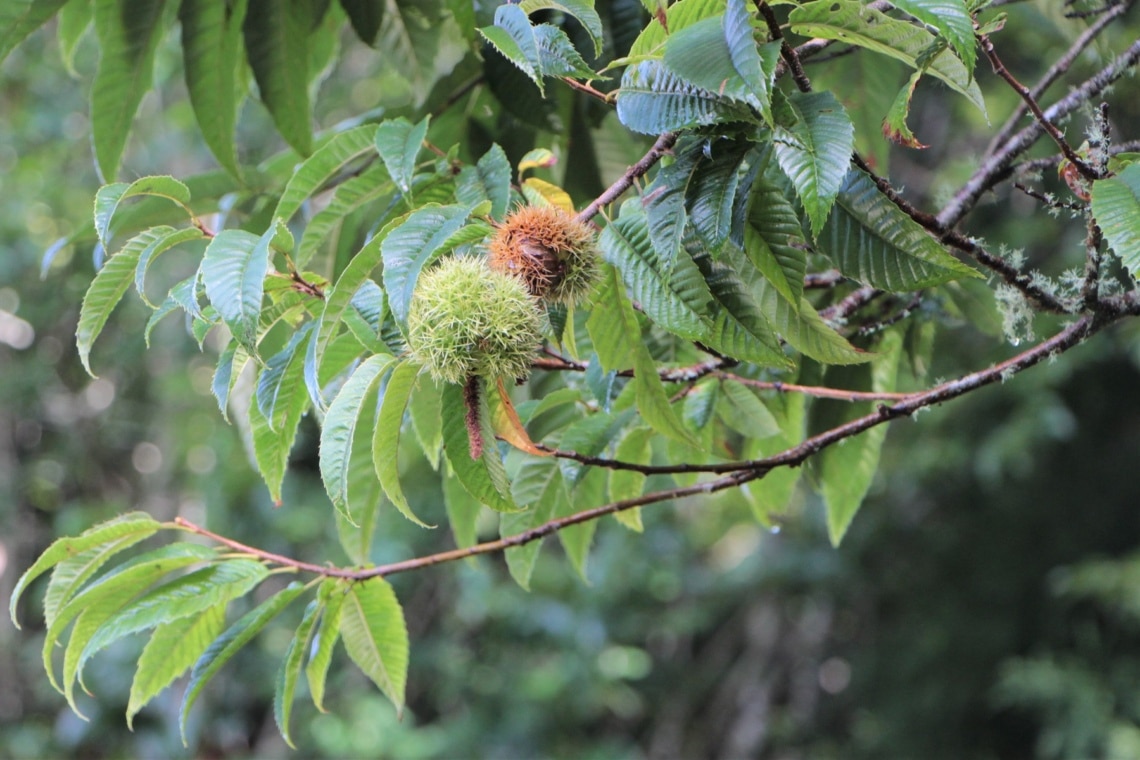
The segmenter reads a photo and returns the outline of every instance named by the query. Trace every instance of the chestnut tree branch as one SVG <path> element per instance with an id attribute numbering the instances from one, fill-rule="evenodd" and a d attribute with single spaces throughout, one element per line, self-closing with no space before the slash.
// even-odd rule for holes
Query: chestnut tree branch
<path id="1" fill-rule="evenodd" d="M 1130 294 L 1119 298 L 1113 311 L 1103 310 L 1097 316 L 1085 315 L 1052 337 L 1005 361 L 939 385 L 926 391 L 910 394 L 890 405 L 880 405 L 876 411 L 811 437 L 780 453 L 766 458 L 720 465 L 729 469 L 720 477 L 688 486 L 655 491 L 636 498 L 617 501 L 552 520 L 518 534 L 466 547 L 368 568 L 341 568 L 315 565 L 258 549 L 217 534 L 181 518 L 175 519 L 175 527 L 204 536 L 236 551 L 282 567 L 324 576 L 358 580 L 416 570 L 481 555 L 497 553 L 536 541 L 568 527 L 641 506 L 665 502 L 696 495 L 714 493 L 760 479 L 777 467 L 798 466 L 827 447 L 894 419 L 911 415 L 924 408 L 945 402 L 1021 372 L 1051 357 L 1069 350 L 1123 314 L 1140 312 L 1140 298 Z M 648 474 L 661 471 L 647 466 L 640 466 Z"/>
<path id="2" fill-rule="evenodd" d="M 937 220 L 941 227 L 948 229 L 953 227 L 973 208 L 984 193 L 1008 175 L 1007 171 L 1015 159 L 1035 143 L 1042 133 L 1041 123 L 1035 120 L 1007 140 L 1005 144 L 984 160 L 977 170 L 938 214 Z M 1098 95 L 1140 61 L 1140 38 L 1108 64 L 1042 113 L 1045 121 L 1052 122 L 1072 112 Z"/>
<path id="3" fill-rule="evenodd" d="M 1063 55 L 1054 62 L 1037 83 L 1028 91 L 1031 99 L 1038 100 L 1054 82 L 1066 73 L 1084 50 L 1117 18 L 1131 8 L 1132 2 L 1123 2 L 1113 6 L 1074 41 Z M 985 155 L 991 155 L 1004 144 L 1015 131 L 1019 123 L 1028 111 L 1028 106 L 1023 101 L 993 137 Z"/>
<path id="4" fill-rule="evenodd" d="M 1101 174 L 1080 157 L 1067 141 L 1062 133 L 1043 112 L 1030 90 L 1012 75 L 998 56 L 992 42 L 987 35 L 979 35 L 978 40 L 993 69 L 1023 100 L 1026 106 L 1033 114 L 1038 124 L 1054 141 L 1068 160 L 1075 166 L 1082 176 L 1091 181 L 1101 178 Z"/>
<path id="5" fill-rule="evenodd" d="M 655 143 L 641 159 L 629 168 L 608 188 L 577 214 L 576 220 L 583 223 L 591 221 L 601 210 L 605 206 L 613 202 L 623 194 L 633 185 L 634 181 L 645 174 L 666 155 L 670 152 L 678 137 L 677 133 L 668 132 L 659 136 Z"/>

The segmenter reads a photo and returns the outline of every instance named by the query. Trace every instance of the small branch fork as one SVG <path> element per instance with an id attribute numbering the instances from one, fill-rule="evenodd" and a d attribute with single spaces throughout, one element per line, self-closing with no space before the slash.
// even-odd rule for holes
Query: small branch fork
<path id="1" fill-rule="evenodd" d="M 1031 278 L 954 228 L 988 190 L 1011 175 L 1014 160 L 1046 132 L 1083 177 L 1091 180 L 1106 176 L 1104 161 L 1078 157 L 1055 126 L 1056 120 L 1085 105 L 1140 60 L 1140 40 L 1046 110 L 1041 108 L 1036 99 L 1071 66 L 1078 56 L 1105 27 L 1132 5 L 1131 0 L 1112 6 L 1085 32 L 1032 90 L 1023 86 L 1006 70 L 986 36 L 978 38 L 996 73 L 1018 92 L 1025 104 L 999 133 L 981 166 L 937 216 L 918 210 L 856 155 L 853 160 L 896 206 L 941 241 L 977 261 L 1026 296 L 1039 310 L 1074 316 L 1074 321 L 1050 338 L 998 364 L 922 391 L 907 393 L 871 393 L 743 378 L 728 371 L 736 362 L 720 355 L 691 366 L 659 370 L 662 381 L 690 383 L 705 377 L 738 382 L 763 391 L 878 404 L 872 412 L 811 437 L 771 457 L 709 464 L 644 465 L 540 446 L 551 455 L 598 467 L 652 474 L 701 473 L 711 478 L 690 486 L 666 489 L 611 503 L 552 520 L 518 534 L 462 548 L 369 568 L 341 568 L 304 562 L 249 546 L 178 517 L 170 527 L 201 535 L 225 547 L 288 570 L 356 581 L 415 570 L 526 545 L 574 525 L 635 508 L 733 488 L 762 478 L 777 467 L 797 467 L 826 448 L 872 428 L 1004 380 L 1068 350 L 1124 316 L 1140 316 L 1140 290 L 1113 297 L 1099 295 L 1101 233 L 1090 221 L 1086 242 L 1086 270 L 1080 305 L 1070 305 L 1036 286 Z M 576 216 L 586 223 L 628 190 L 672 149 L 678 135 L 663 133 L 644 156 Z M 778 74 L 791 73 L 801 90 L 811 89 L 800 61 L 829 46 L 829 40 L 811 40 L 795 49 L 783 43 Z M 841 323 L 882 294 L 872 288 L 859 288 L 820 314 Z M 550 352 L 535 362 L 535 367 L 551 371 L 585 371 L 586 365 Z M 845 281 L 837 271 L 808 275 L 805 287 L 830 288 Z M 773 39 L 783 39 L 774 15 L 765 3 L 758 4 Z M 889 320 L 901 319 L 919 305 L 922 294 L 918 294 Z M 1013 125 L 1027 110 L 1034 115 L 1034 122 L 1014 133 Z M 1099 115 L 1100 132 L 1107 137 L 1107 118 L 1102 108 Z"/>

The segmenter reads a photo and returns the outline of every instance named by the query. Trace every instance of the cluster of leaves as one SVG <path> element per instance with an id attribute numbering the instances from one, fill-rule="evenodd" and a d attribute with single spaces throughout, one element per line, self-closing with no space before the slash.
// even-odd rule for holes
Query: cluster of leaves
<path id="1" fill-rule="evenodd" d="M 45 572 L 52 571 L 43 606 L 48 631 L 43 648 L 44 666 L 51 684 L 62 692 L 78 714 L 74 686 L 83 683 L 83 666 L 93 655 L 125 636 L 153 628 L 152 636 L 140 656 L 127 707 L 128 724 L 151 699 L 189 669 L 190 677 L 180 713 L 184 731 L 187 715 L 205 684 L 234 654 L 302 594 L 316 585 L 316 597 L 308 604 L 279 671 L 274 714 L 287 741 L 295 690 L 303 666 L 314 704 L 321 710 L 326 678 L 334 647 L 341 638 L 350 657 L 396 704 L 403 701 L 408 655 L 408 639 L 401 609 L 390 586 L 381 577 L 358 582 L 330 579 L 290 583 L 226 627 L 226 609 L 230 602 L 255 590 L 271 573 L 263 562 L 227 556 L 200 544 L 179 541 L 138 555 L 95 578 L 100 569 L 117 555 L 166 527 L 145 513 L 133 512 L 52 544 L 22 577 L 13 592 L 10 611 L 16 621 L 16 602 L 29 583 Z M 70 625 L 60 682 L 57 678 L 51 654 Z"/>
<path id="2" fill-rule="evenodd" d="M 162 529 L 186 529 L 134 513 L 53 545 L 20 580 L 11 609 L 31 581 L 47 571 L 45 668 L 72 704 L 85 661 L 122 636 L 154 629 L 132 688 L 129 716 L 186 670 L 191 671 L 182 718 L 214 671 L 291 601 L 314 592 L 282 665 L 277 692 L 277 720 L 287 738 L 292 698 L 303 666 L 316 707 L 336 640 L 395 703 L 401 704 L 409 651 L 403 614 L 380 568 L 367 568 L 377 510 L 387 501 L 418 525 L 400 482 L 400 459 L 414 449 L 441 475 L 449 524 L 460 550 L 475 545 L 482 507 L 498 512 L 500 536 L 511 539 L 567 518 L 558 535 L 572 564 L 583 575 L 596 521 L 572 519 L 604 504 L 631 530 L 642 528 L 637 505 L 670 498 L 669 489 L 646 495 L 649 473 L 669 474 L 678 492 L 712 473 L 745 471 L 746 462 L 794 447 L 807 437 L 809 409 L 803 397 L 760 396 L 755 385 L 828 374 L 827 383 L 884 393 L 895 391 L 904 348 L 916 361 L 930 351 L 929 323 L 917 322 L 859 337 L 825 314 L 849 289 L 811 298 L 804 278 L 833 268 L 851 286 L 904 294 L 978 277 L 880 189 L 873 176 L 851 162 L 856 130 L 832 92 L 783 89 L 777 75 L 795 62 L 777 26 L 747 0 L 684 0 L 637 17 L 639 31 L 605 68 L 624 68 L 617 90 L 607 97 L 587 84 L 603 77 L 589 65 L 607 50 L 607 24 L 589 1 L 501 4 L 483 27 L 469 3 L 213 3 L 185 1 L 178 7 L 188 89 L 205 139 L 224 170 L 182 181 L 164 175 L 108 184 L 97 193 L 93 223 L 70 240 L 93 236 L 106 256 L 82 304 L 76 338 L 84 366 L 111 312 L 133 285 L 144 302 L 161 254 L 165 273 L 192 270 L 157 299 L 144 336 L 164 317 L 182 311 L 199 346 L 213 334 L 222 345 L 212 386 L 221 413 L 236 421 L 273 498 L 280 502 L 290 451 L 306 414 L 320 422 L 320 470 L 349 558 L 360 570 L 327 570 L 228 544 L 239 556 L 174 542 L 96 575 L 111 559 Z M 473 399 L 460 385 L 435 383 L 404 351 L 410 307 L 420 275 L 442 256 L 483 256 L 483 245 L 513 204 L 573 205 L 564 188 L 525 173 L 551 165 L 555 153 L 539 148 L 513 162 L 498 144 L 468 158 L 459 144 L 442 151 L 434 143 L 461 128 L 448 108 L 436 119 L 362 119 L 312 139 L 310 87 L 329 66 L 344 18 L 364 41 L 391 52 L 386 61 L 426 88 L 448 74 L 451 51 L 485 58 L 490 89 L 509 77 L 490 62 L 507 60 L 542 92 L 555 77 L 616 105 L 616 117 L 630 132 L 655 135 L 673 154 L 600 233 L 603 274 L 587 309 L 547 306 L 546 339 L 557 372 L 539 373 L 521 388 L 481 387 Z M 844 0 L 795 5 L 786 19 L 792 33 L 847 43 L 901 61 L 914 70 L 884 121 L 884 132 L 913 146 L 906 118 L 918 78 L 929 75 L 984 109 L 974 76 L 976 8 L 951 0 L 894 2 L 912 21 Z M 97 163 L 113 179 L 168 11 L 162 2 L 135 3 L 8 3 L 3 53 L 62 6 L 59 27 L 66 56 L 92 17 L 103 55 L 93 87 L 92 126 Z M 872 482 L 885 427 L 823 453 L 818 470 L 832 541 L 839 543 Z M 1092 209 L 1108 240 L 1134 273 L 1140 266 L 1140 170 L 1135 164 L 1092 185 Z M 238 165 L 232 133 L 248 73 L 290 150 L 253 168 Z M 226 627 L 225 607 L 263 582 L 274 564 L 317 573 L 314 582 L 291 584 Z M 767 523 L 785 507 L 800 473 L 787 468 L 749 492 L 757 517 Z M 540 543 L 503 543 L 512 577 L 527 587 Z M 58 683 L 50 652 L 73 622 Z M 606 18 L 629 17 L 628 3 L 608 3 Z M 850 406 L 831 426 L 869 411 L 866 404 Z M 485 440 L 505 445 L 471 446 L 470 419 Z"/>

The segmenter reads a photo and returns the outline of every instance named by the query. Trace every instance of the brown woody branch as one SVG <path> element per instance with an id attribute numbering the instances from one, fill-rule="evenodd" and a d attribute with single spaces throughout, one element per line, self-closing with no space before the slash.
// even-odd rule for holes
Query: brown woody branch
<path id="1" fill-rule="evenodd" d="M 1075 166 L 1082 176 L 1091 181 L 1101 178 L 1101 174 L 1080 157 L 1066 140 L 1063 134 L 1042 111 L 1031 91 L 1012 75 L 998 56 L 992 42 L 987 35 L 979 35 L 978 39 L 995 73 L 1008 83 L 1011 87 L 1023 100 L 1036 119 L 1038 124 L 1054 141 L 1068 160 Z"/>
<path id="2" fill-rule="evenodd" d="M 923 392 L 911 394 L 891 405 L 880 405 L 876 411 L 807 439 L 800 444 L 771 457 L 725 465 L 735 468 L 719 478 L 690 486 L 656 491 L 636 498 L 614 502 L 549 521 L 519 534 L 467 547 L 369 568 L 340 568 L 315 565 L 261 550 L 219 535 L 180 518 L 175 519 L 176 527 L 205 536 L 237 551 L 283 567 L 325 576 L 358 580 L 410 571 L 481 555 L 500 552 L 538 540 L 571 526 L 637 507 L 720 491 L 759 479 L 777 467 L 798 466 L 827 447 L 896 418 L 912 415 L 921 409 L 947 401 L 1014 375 L 1075 346 L 1119 316 L 1140 311 L 1140 299 L 1130 294 L 1109 302 L 1115 307 L 1112 313 L 1083 317 L 1049 339 L 1003 362 L 981 371 L 971 373 Z"/>
<path id="3" fill-rule="evenodd" d="M 1042 133 L 1041 123 L 1036 121 L 1025 127 L 1007 140 L 1004 145 L 987 158 L 938 215 L 937 220 L 942 228 L 951 229 L 972 209 L 983 194 L 1006 176 L 1013 161 L 1035 143 Z M 1075 110 L 1101 93 L 1140 60 L 1140 40 L 1137 40 L 1108 64 L 1042 113 L 1045 120 L 1051 123 Z"/>
<path id="4" fill-rule="evenodd" d="M 662 134 L 646 154 L 637 162 L 626 170 L 622 176 L 593 201 L 579 212 L 576 217 L 577 221 L 585 223 L 591 221 L 601 210 L 605 206 L 615 201 L 633 185 L 634 181 L 645 174 L 666 155 L 670 152 L 677 139 L 678 135 L 670 132 Z"/>
<path id="5" fill-rule="evenodd" d="M 767 3 L 762 1 L 759 5 L 759 10 L 767 26 L 772 40 L 779 40 L 781 44 L 781 58 L 791 73 L 794 81 L 801 92 L 811 92 L 811 84 L 796 51 L 783 36 L 779 23 L 772 9 Z"/>
<path id="6" fill-rule="evenodd" d="M 1029 300 L 1045 311 L 1060 314 L 1070 313 L 1070 308 L 1052 294 L 1036 285 L 1031 277 L 1020 271 L 1006 260 L 989 252 L 977 242 L 946 225 L 942 219 L 917 209 L 898 193 L 886 179 L 877 175 L 861 157 L 855 155 L 853 160 L 861 169 L 869 174 L 881 192 L 905 213 L 944 243 L 957 249 L 1000 276 L 1007 284 L 1017 289 Z"/>
<path id="7" fill-rule="evenodd" d="M 1123 2 L 1114 6 L 1087 29 L 1071 44 L 1069 48 L 1046 72 L 1038 82 L 1029 91 L 1029 96 L 1035 100 L 1039 99 L 1052 84 L 1067 72 L 1080 55 L 1112 21 L 1127 11 L 1132 4 Z M 1028 111 L 1028 106 L 1023 102 L 1006 121 L 990 142 L 986 155 L 990 155 L 1000 148 L 1016 129 L 1018 124 Z"/>

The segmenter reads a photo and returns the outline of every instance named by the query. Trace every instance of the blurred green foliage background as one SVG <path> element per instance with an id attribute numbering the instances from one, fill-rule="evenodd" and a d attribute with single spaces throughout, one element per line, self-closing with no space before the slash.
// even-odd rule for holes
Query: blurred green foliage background
<path id="1" fill-rule="evenodd" d="M 529 594 L 512 584 L 500 557 L 394 577 L 413 639 L 407 711 L 402 720 L 359 672 L 333 667 L 326 715 L 301 706 L 294 717 L 300 757 L 384 757 L 1134 758 L 1140 756 L 1140 519 L 1133 468 L 1140 454 L 1137 329 L 1122 325 L 1047 366 L 891 428 L 876 486 L 839 551 L 829 548 L 820 505 L 804 489 L 778 532 L 756 525 L 741 494 L 650 508 L 640 537 L 607 522 L 599 532 L 584 586 L 551 542 L 538 564 Z M 51 540 L 131 508 L 207 521 L 212 529 L 291 556 L 345 561 L 316 470 L 316 426 L 303 426 L 282 506 L 275 509 L 209 394 L 214 354 L 200 354 L 176 319 L 160 325 L 147 351 L 140 337 L 148 312 L 132 297 L 113 317 L 97 351 L 98 380 L 82 372 L 72 343 L 79 303 L 94 270 L 91 250 L 62 248 L 41 276 L 43 250 L 87 218 L 97 184 L 87 141 L 86 95 L 94 50 L 81 43 L 74 78 L 61 66 L 50 27 L 19 48 L 0 69 L 0 589 L 5 604 L 17 576 Z M 276 664 L 289 641 L 288 621 L 261 637 L 214 680 L 194 717 L 194 744 L 183 749 L 176 729 L 178 686 L 143 711 L 130 734 L 122 716 L 139 645 L 115 646 L 89 666 L 85 723 L 50 689 L 38 662 L 43 633 L 30 609 L 22 632 L 0 618 L 0 758 L 285 757 L 270 708 Z M 985 125 L 932 88 L 920 91 L 910 122 L 930 151 L 889 154 L 891 178 L 929 208 L 966 175 L 989 134 Z M 160 50 L 159 91 L 145 98 L 125 165 L 129 175 L 193 173 L 213 166 L 196 133 L 178 74 L 177 50 Z M 1032 200 L 1003 191 L 971 216 L 971 233 L 1024 248 L 1031 266 L 1055 272 L 1082 257 L 1080 226 L 1045 215 Z M 1085 27 L 1044 1 L 1015 7 L 999 42 L 1010 67 L 1030 81 Z M 401 109 L 409 93 L 388 84 L 369 50 L 349 48 L 317 100 L 322 127 L 372 108 Z M 942 319 L 930 379 L 1011 355 L 1001 339 Z M 451 546 L 446 530 L 422 531 L 389 509 L 379 525 L 375 561 L 394 560 Z M 854 56 L 855 65 L 808 71 L 873 112 L 878 81 L 898 80 L 902 71 Z M 441 498 L 424 462 L 409 461 L 406 487 L 417 515 L 442 522 Z M 259 106 L 250 102 L 242 115 L 240 143 L 255 157 L 280 149 Z M 1076 65 L 1070 79 L 1096 69 L 1116 42 L 1140 31 L 1132 18 Z M 995 125 L 1014 107 L 1013 95 L 979 70 Z M 639 148 L 615 134 L 601 162 L 623 167 Z M 1114 122 L 1140 124 L 1140 98 L 1114 97 Z M 871 119 L 864 150 L 884 166 L 889 156 Z M 602 177 L 565 177 L 580 202 Z"/>

